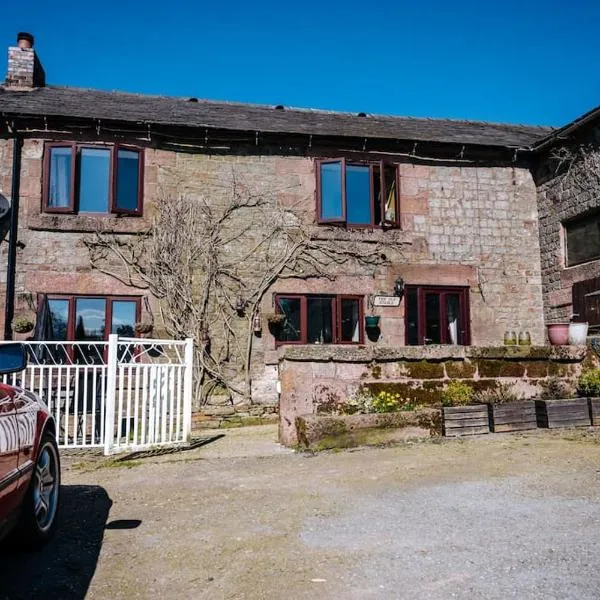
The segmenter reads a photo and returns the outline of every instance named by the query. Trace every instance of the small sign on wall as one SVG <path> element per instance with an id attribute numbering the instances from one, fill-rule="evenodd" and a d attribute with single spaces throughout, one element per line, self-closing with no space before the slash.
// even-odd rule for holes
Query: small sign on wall
<path id="1" fill-rule="evenodd" d="M 398 296 L 393 296 L 375 295 L 373 299 L 373 307 L 399 307 L 401 298 Z"/>

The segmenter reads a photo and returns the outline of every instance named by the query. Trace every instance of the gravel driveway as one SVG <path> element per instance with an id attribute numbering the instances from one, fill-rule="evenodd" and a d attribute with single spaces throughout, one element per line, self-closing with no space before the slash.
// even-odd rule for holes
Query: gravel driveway
<path id="1" fill-rule="evenodd" d="M 197 450 L 115 466 L 67 458 L 60 533 L 42 553 L 18 557 L 7 552 L 0 560 L 0 596 L 12 599 L 55 598 L 265 599 L 512 598 L 600 598 L 600 434 L 586 430 L 495 436 L 312 455 L 295 454 L 276 445 L 273 426 L 229 430 L 225 437 Z"/>

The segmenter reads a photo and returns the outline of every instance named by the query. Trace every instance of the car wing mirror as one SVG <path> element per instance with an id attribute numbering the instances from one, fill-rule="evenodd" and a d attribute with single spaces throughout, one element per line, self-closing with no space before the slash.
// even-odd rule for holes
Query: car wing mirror
<path id="1" fill-rule="evenodd" d="M 17 343 L 4 343 L 0 345 L 0 375 L 24 371 L 27 365 L 27 353 L 23 344 Z"/>

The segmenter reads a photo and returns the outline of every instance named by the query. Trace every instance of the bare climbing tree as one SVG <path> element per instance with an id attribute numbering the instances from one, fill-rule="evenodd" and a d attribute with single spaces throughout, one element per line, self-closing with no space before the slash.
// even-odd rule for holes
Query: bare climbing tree
<path id="1" fill-rule="evenodd" d="M 233 178 L 226 202 L 215 203 L 204 197 L 159 198 L 149 230 L 136 236 L 124 236 L 97 232 L 85 240 L 92 267 L 112 276 L 129 286 L 146 290 L 158 299 L 162 321 L 168 334 L 176 338 L 193 337 L 196 344 L 195 361 L 196 398 L 204 402 L 215 386 L 222 386 L 250 401 L 253 319 L 265 294 L 277 279 L 322 277 L 334 279 L 342 266 L 345 274 L 368 273 L 389 262 L 390 246 L 401 249 L 396 242 L 357 243 L 351 236 L 336 236 L 312 225 L 313 216 L 305 213 L 299 205 L 283 205 L 275 192 L 256 194 Z"/>
<path id="2" fill-rule="evenodd" d="M 579 191 L 593 191 L 598 192 L 600 189 L 600 149 L 595 145 L 589 143 L 572 146 L 562 146 L 553 150 L 551 157 L 554 161 L 556 165 L 555 172 L 564 172 L 567 182 Z"/>

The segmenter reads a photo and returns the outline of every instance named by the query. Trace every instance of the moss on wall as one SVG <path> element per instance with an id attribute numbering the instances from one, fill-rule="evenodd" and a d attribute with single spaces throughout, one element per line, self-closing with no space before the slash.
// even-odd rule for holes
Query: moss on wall
<path id="1" fill-rule="evenodd" d="M 478 369 L 480 377 L 486 378 L 489 377 L 522 377 L 525 373 L 525 366 L 522 362 L 509 360 L 478 360 Z"/>
<path id="2" fill-rule="evenodd" d="M 452 379 L 457 378 L 471 378 L 475 375 L 477 368 L 476 364 L 474 363 L 463 361 L 449 361 L 445 363 L 445 368 L 447 377 Z"/>
<path id="3" fill-rule="evenodd" d="M 423 360 L 416 362 L 410 362 L 406 363 L 407 371 L 407 376 L 413 379 L 440 379 L 444 377 L 444 370 L 443 363 Z"/>

